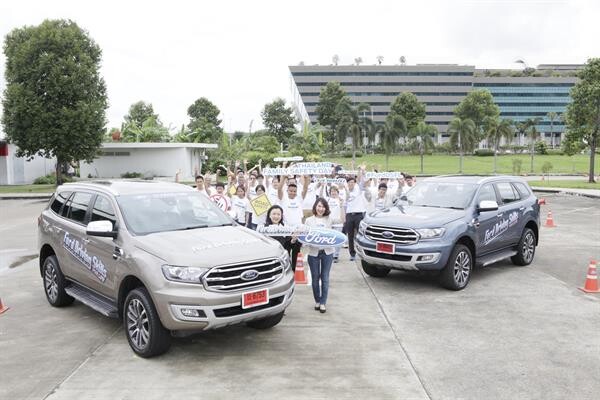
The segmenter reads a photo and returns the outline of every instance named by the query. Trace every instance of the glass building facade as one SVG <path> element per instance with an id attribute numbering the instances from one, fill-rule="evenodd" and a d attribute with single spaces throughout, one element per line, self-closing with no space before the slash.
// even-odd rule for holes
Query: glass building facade
<path id="1" fill-rule="evenodd" d="M 496 71 L 497 77 L 488 77 L 489 73 L 471 66 L 447 65 L 385 66 L 380 65 L 364 66 L 303 66 L 290 66 L 293 103 L 298 117 L 304 121 L 317 122 L 316 107 L 318 103 L 320 91 L 329 81 L 338 81 L 355 104 L 366 103 L 371 105 L 371 118 L 378 123 L 382 123 L 389 112 L 390 105 L 399 94 L 405 92 L 413 92 L 426 106 L 426 122 L 437 127 L 439 133 L 438 142 L 445 142 L 448 137 L 448 126 L 453 117 L 454 109 L 471 90 L 485 89 L 490 91 L 500 109 L 501 118 L 510 119 L 517 123 L 532 118 L 539 118 L 537 129 L 549 145 L 559 146 L 565 123 L 561 118 L 571 100 L 569 94 L 571 88 L 578 79 L 572 76 L 552 76 L 552 71 L 559 70 L 564 74 L 566 69 L 543 66 L 548 73 L 541 77 L 514 77 L 509 75 L 517 71 Z M 567 71 L 576 70 L 580 65 L 571 66 Z M 518 144 L 524 139 L 517 137 L 514 144 Z M 552 119 L 547 115 L 552 112 L 556 114 Z"/>

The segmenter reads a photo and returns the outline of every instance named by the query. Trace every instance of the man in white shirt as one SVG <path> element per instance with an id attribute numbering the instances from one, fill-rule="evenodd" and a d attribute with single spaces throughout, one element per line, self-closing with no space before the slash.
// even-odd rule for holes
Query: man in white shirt
<path id="1" fill-rule="evenodd" d="M 399 197 L 398 193 L 393 193 L 388 187 L 386 183 L 379 183 L 376 194 L 369 190 L 365 190 L 364 193 L 365 197 L 368 202 L 367 207 L 368 211 L 381 210 L 392 206 L 395 198 Z"/>
<path id="2" fill-rule="evenodd" d="M 210 195 L 209 191 L 205 185 L 204 178 L 202 175 L 199 175 L 195 177 L 196 186 L 196 190 L 207 197 L 211 196 Z"/>
<path id="3" fill-rule="evenodd" d="M 303 199 L 306 194 L 307 186 L 308 186 L 306 181 L 301 196 L 297 195 L 298 188 L 295 183 L 291 183 L 287 184 L 287 193 L 283 193 L 283 187 L 286 186 L 287 178 L 286 176 L 281 176 L 278 188 L 279 205 L 283 208 L 283 220 L 285 225 L 288 226 L 294 227 L 302 225 L 303 219 L 303 211 L 302 207 Z M 301 244 L 298 242 L 292 244 L 291 251 L 292 265 L 295 267 L 298 255 L 300 251 Z"/>
<path id="4" fill-rule="evenodd" d="M 354 245 L 354 241 L 355 235 L 361 221 L 364 217 L 366 210 L 366 200 L 361 189 L 357 183 L 355 177 L 347 178 L 347 197 L 345 202 L 346 206 L 345 231 L 348 238 L 349 245 L 350 261 L 355 261 L 356 253 Z"/>

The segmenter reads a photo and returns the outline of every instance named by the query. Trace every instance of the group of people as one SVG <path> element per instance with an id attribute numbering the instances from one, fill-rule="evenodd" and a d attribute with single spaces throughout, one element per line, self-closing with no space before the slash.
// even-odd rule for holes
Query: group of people
<path id="1" fill-rule="evenodd" d="M 235 162 L 234 172 L 222 165 L 227 174 L 227 184 L 218 182 L 212 187 L 210 174 L 196 176 L 196 189 L 219 204 L 239 224 L 255 230 L 270 226 L 301 227 L 334 229 L 344 232 L 348 238 L 347 245 L 351 262 L 356 258 L 354 239 L 360 223 L 366 212 L 389 207 L 416 183 L 415 178 L 407 174 L 403 174 L 394 179 L 384 178 L 366 178 L 366 166 L 360 166 L 354 175 L 344 175 L 339 166 L 332 166 L 331 174 L 327 176 L 317 175 L 295 175 L 263 176 L 261 163 L 248 171 L 246 163 Z M 332 264 L 339 261 L 340 247 L 318 247 L 304 245 L 311 274 L 315 309 L 325 314 L 329 285 L 329 276 Z M 274 236 L 290 254 L 292 266 L 294 271 L 302 245 L 299 241 L 297 235 L 292 234 L 288 236 Z M 260 196 L 267 199 L 269 206 L 267 210 L 257 210 L 251 203 Z"/>

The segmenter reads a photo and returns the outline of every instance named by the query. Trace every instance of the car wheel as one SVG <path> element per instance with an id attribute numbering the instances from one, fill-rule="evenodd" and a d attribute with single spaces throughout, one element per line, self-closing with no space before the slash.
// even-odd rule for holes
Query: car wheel
<path id="1" fill-rule="evenodd" d="M 440 282 L 443 287 L 452 290 L 461 290 L 465 288 L 469 282 L 473 268 L 473 261 L 471 251 L 465 245 L 457 244 L 454 248 L 446 266 L 442 271 L 440 277 Z"/>
<path id="2" fill-rule="evenodd" d="M 382 278 L 387 276 L 390 272 L 390 268 L 380 267 L 375 266 L 364 261 L 361 261 L 362 268 L 364 272 L 368 275 L 372 277 Z"/>
<path id="3" fill-rule="evenodd" d="M 535 254 L 536 244 L 536 240 L 535 233 L 529 228 L 525 228 L 523 232 L 517 248 L 517 254 L 510 258 L 514 265 L 524 266 L 529 265 L 533 260 Z"/>
<path id="4" fill-rule="evenodd" d="M 68 295 L 65 290 L 66 284 L 66 280 L 60 269 L 57 257 L 53 255 L 47 257 L 44 261 L 42 270 L 45 293 L 48 301 L 53 307 L 63 307 L 72 304 L 74 300 L 74 298 Z"/>
<path id="5" fill-rule="evenodd" d="M 273 327 L 277 325 L 282 319 L 284 315 L 284 311 L 279 313 L 268 317 L 250 321 L 246 323 L 247 326 L 256 329 L 268 329 Z"/>
<path id="6" fill-rule="evenodd" d="M 169 349 L 171 342 L 170 332 L 163 327 L 150 296 L 145 288 L 138 288 L 131 291 L 126 297 L 123 309 L 124 313 L 123 322 L 128 341 L 133 351 L 141 357 L 147 358 L 159 355 L 164 353 Z"/>

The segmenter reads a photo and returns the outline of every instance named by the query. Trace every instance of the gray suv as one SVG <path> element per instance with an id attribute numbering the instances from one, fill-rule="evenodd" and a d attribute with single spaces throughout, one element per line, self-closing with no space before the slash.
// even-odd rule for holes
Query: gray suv
<path id="1" fill-rule="evenodd" d="M 59 187 L 38 219 L 40 270 L 47 299 L 53 307 L 67 306 L 76 299 L 108 317 L 122 318 L 128 341 L 134 352 L 143 357 L 155 356 L 169 350 L 171 333 L 182 335 L 244 322 L 252 328 L 263 329 L 272 327 L 280 322 L 293 297 L 294 281 L 288 254 L 279 243 L 236 224 L 204 195 L 185 185 L 143 181 L 99 181 L 87 183 L 66 184 Z"/>
<path id="2" fill-rule="evenodd" d="M 520 178 L 509 176 L 484 177 L 478 176 L 441 176 L 423 180 L 390 208 L 373 212 L 365 217 L 360 225 L 356 241 L 357 253 L 361 260 L 363 269 L 369 276 L 384 277 L 393 269 L 420 271 L 440 271 L 440 282 L 445 288 L 460 291 L 468 285 L 474 265 L 484 266 L 510 257 L 515 265 L 529 265 L 533 260 L 539 236 L 539 203 L 526 182 Z"/>

